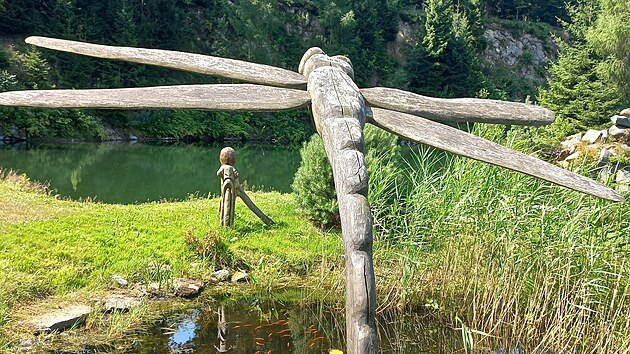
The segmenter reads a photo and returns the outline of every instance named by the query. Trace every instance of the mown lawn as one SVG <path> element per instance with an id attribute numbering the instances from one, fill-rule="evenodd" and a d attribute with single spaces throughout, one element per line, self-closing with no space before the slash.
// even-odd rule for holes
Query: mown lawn
<path id="1" fill-rule="evenodd" d="M 60 297 L 78 291 L 86 293 L 102 291 L 112 284 L 112 275 L 120 275 L 133 282 L 149 282 L 175 277 L 190 277 L 204 280 L 219 266 L 248 269 L 257 283 L 267 285 L 284 276 L 302 277 L 309 274 L 324 258 L 343 259 L 343 252 L 339 233 L 323 233 L 312 226 L 298 214 L 291 195 L 275 193 L 249 193 L 254 202 L 275 221 L 274 225 L 268 226 L 258 219 L 241 201 L 237 201 L 235 226 L 231 229 L 219 226 L 218 199 L 192 199 L 180 202 L 157 202 L 135 205 L 113 205 L 87 201 L 79 202 L 64 200 L 42 193 L 41 188 L 23 176 L 12 175 L 0 182 L 0 307 L 0 333 L 13 327 L 12 313 L 15 309 L 53 296 Z M 200 249 L 207 234 L 228 246 L 219 254 L 209 249 Z M 191 237 L 201 242 L 190 243 Z"/>

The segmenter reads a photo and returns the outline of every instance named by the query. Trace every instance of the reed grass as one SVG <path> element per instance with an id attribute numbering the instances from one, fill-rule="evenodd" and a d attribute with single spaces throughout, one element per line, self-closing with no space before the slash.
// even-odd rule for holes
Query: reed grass
<path id="1" fill-rule="evenodd" d="M 397 205 L 372 203 L 387 210 L 376 210 L 375 215 L 389 215 L 376 237 L 375 263 L 382 310 L 420 304 L 433 311 L 433 316 L 472 336 L 475 348 L 521 348 L 530 353 L 627 353 L 630 347 L 630 273 L 627 269 L 630 252 L 630 206 L 626 203 L 614 204 L 548 184 L 527 176 L 427 148 L 417 148 L 407 161 L 403 182 L 397 176 L 391 181 L 398 186 L 390 189 L 388 198 L 398 200 Z M 519 129 L 506 133 L 501 129 L 478 125 L 475 133 L 526 152 Z M 581 173 L 590 173 L 586 163 L 579 167 Z"/>

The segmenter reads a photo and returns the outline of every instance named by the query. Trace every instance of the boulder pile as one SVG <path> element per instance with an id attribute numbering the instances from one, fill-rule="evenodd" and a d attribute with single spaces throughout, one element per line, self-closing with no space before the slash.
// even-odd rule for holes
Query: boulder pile
<path id="1" fill-rule="evenodd" d="M 617 115 L 612 116 L 610 119 L 612 123 L 609 128 L 601 130 L 588 130 L 585 134 L 580 133 L 567 137 L 561 143 L 561 150 L 558 156 L 558 164 L 565 168 L 569 168 L 574 161 L 578 160 L 586 155 L 597 157 L 600 168 L 600 179 L 604 182 L 611 180 L 617 184 L 617 189 L 623 192 L 628 190 L 630 185 L 630 166 L 625 166 L 621 163 L 614 166 L 609 166 L 608 161 L 615 156 L 627 156 L 630 160 L 630 108 L 626 108 Z"/>

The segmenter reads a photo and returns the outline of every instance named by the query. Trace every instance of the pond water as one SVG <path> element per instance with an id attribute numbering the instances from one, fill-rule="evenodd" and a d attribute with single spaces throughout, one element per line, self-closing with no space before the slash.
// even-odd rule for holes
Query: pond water
<path id="1" fill-rule="evenodd" d="M 345 345 L 344 313 L 342 309 L 321 302 L 308 304 L 290 304 L 277 301 L 262 301 L 258 299 L 241 299 L 224 301 L 198 307 L 170 316 L 159 322 L 145 334 L 135 339 L 135 346 L 128 352 L 141 354 L 192 353 L 232 353 L 236 354 L 277 353 L 302 353 L 306 354 L 327 353 L 332 349 L 343 349 Z M 409 313 L 383 313 L 378 316 L 378 328 L 381 353 L 415 354 L 422 353 L 447 353 L 464 352 L 460 334 L 451 328 L 438 327 L 425 319 L 421 312 Z"/>
<path id="2" fill-rule="evenodd" d="M 32 180 L 49 183 L 55 194 L 74 199 L 90 198 L 107 203 L 136 203 L 163 199 L 170 200 L 182 200 L 191 195 L 207 196 L 219 194 L 219 181 L 215 174 L 220 165 L 218 158 L 220 149 L 227 145 L 194 144 L 92 143 L 72 144 L 19 144 L 11 146 L 0 146 L 0 168 L 17 170 L 28 175 Z M 250 189 L 270 191 L 291 192 L 290 186 L 300 161 L 299 146 L 254 145 L 233 145 L 237 153 L 236 167 L 240 174 L 241 183 L 246 182 Z"/>

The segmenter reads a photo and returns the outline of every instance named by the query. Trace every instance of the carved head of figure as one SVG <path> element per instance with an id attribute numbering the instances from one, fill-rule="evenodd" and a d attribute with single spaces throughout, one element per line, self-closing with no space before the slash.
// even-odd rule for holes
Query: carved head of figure
<path id="1" fill-rule="evenodd" d="M 312 71 L 320 67 L 335 67 L 343 71 L 353 79 L 354 79 L 354 71 L 350 59 L 344 56 L 339 55 L 331 57 L 325 54 L 323 50 L 317 47 L 313 47 L 308 49 L 303 56 L 299 65 L 298 72 L 308 78 Z"/>
<path id="2" fill-rule="evenodd" d="M 235 164 L 236 160 L 235 150 L 230 147 L 226 147 L 221 150 L 220 155 L 220 160 L 221 164 L 226 165 L 231 165 L 233 166 Z"/>

